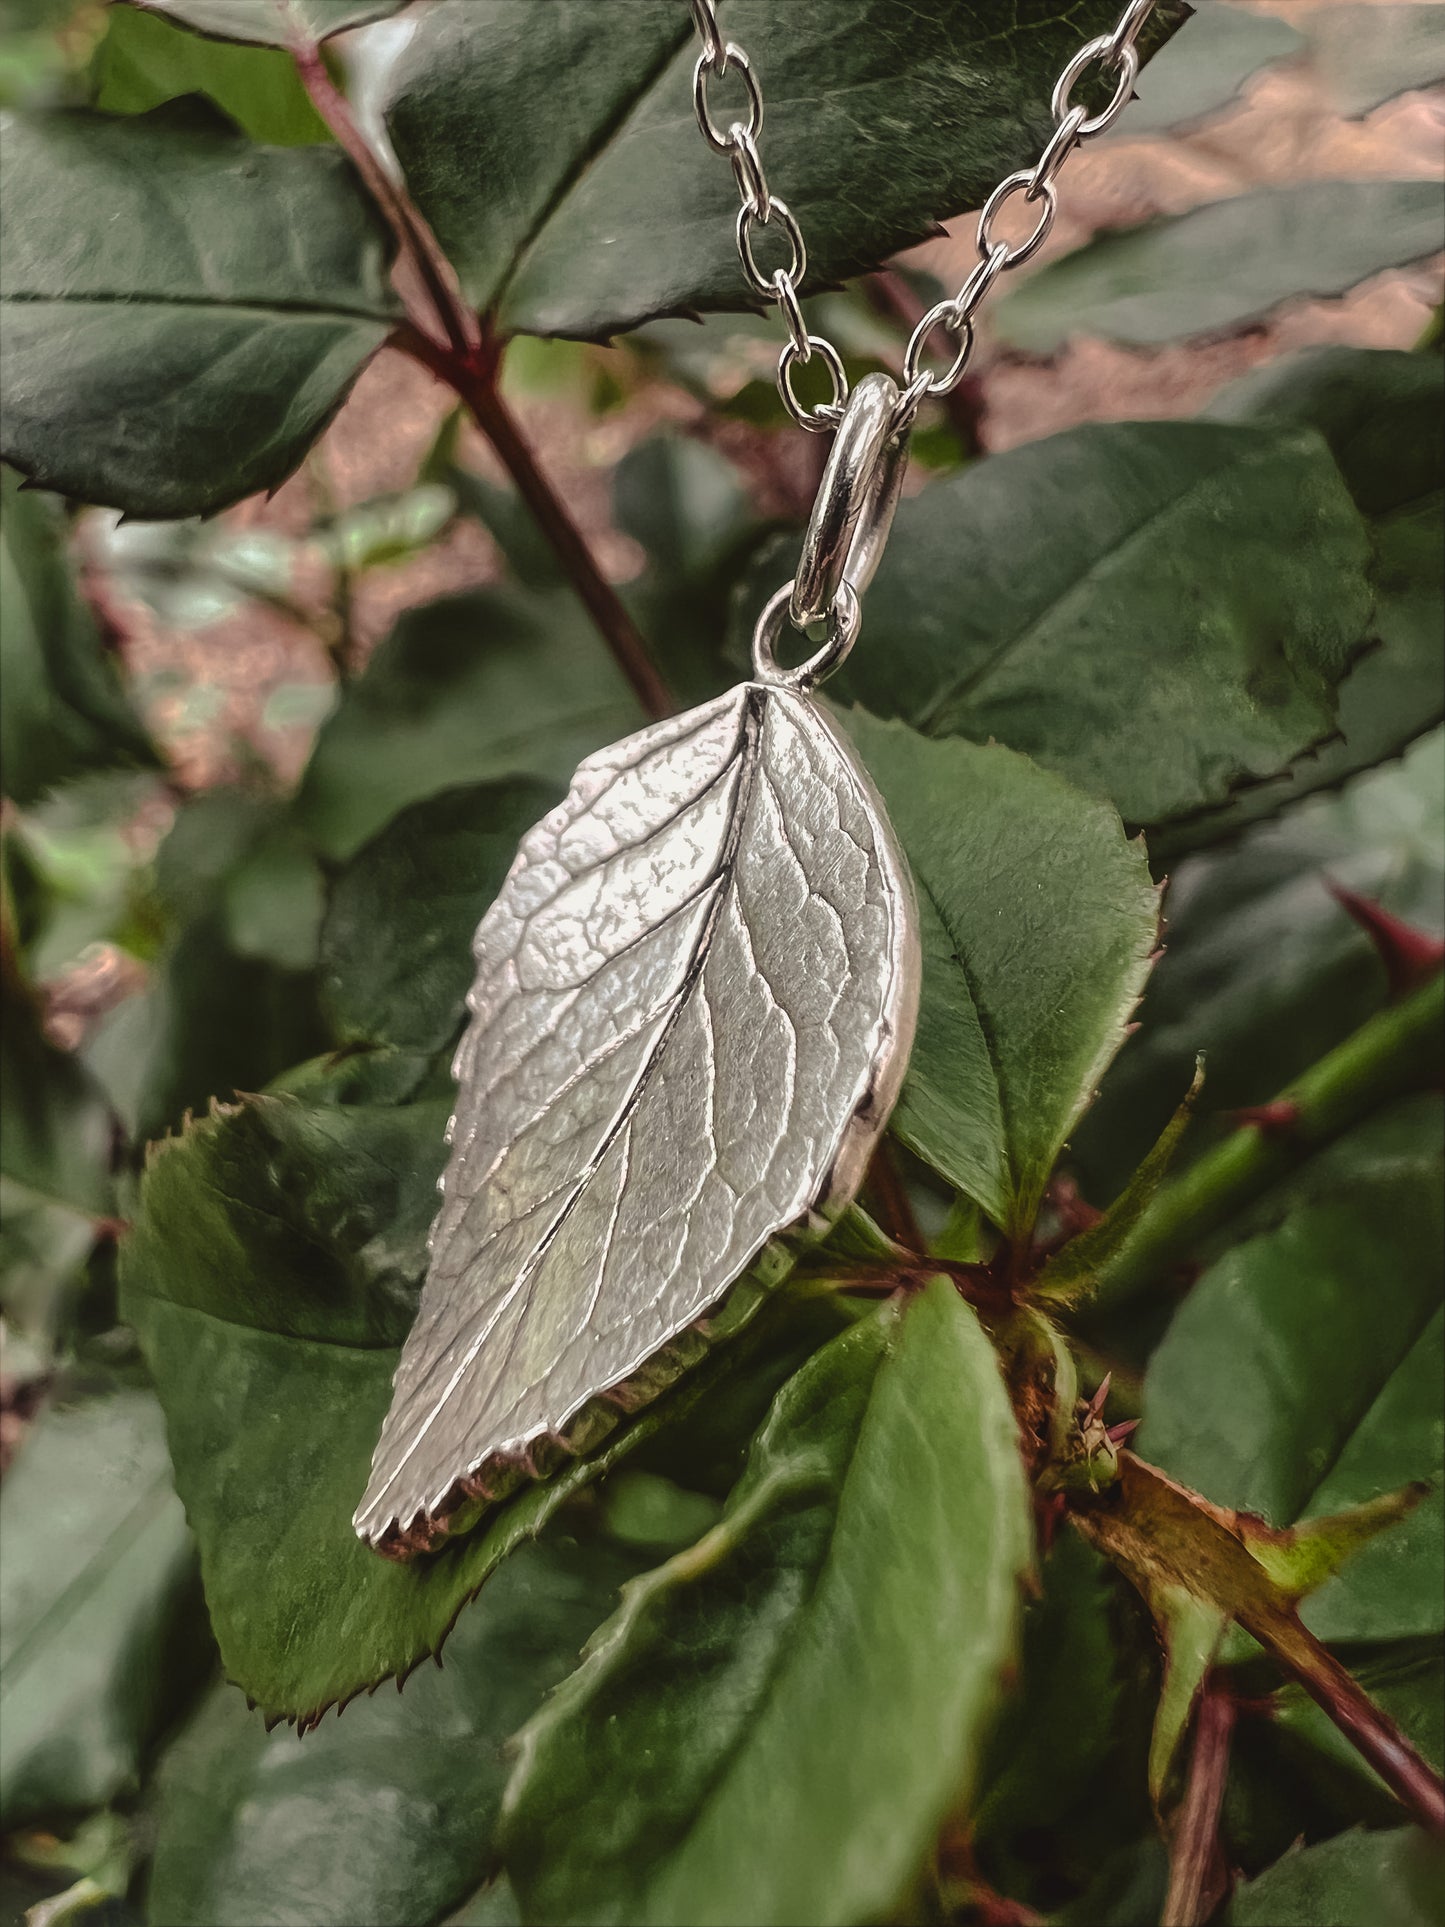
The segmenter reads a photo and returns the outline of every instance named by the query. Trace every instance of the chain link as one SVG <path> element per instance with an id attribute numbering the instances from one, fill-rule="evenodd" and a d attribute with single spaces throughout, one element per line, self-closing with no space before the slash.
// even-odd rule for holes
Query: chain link
<path id="1" fill-rule="evenodd" d="M 1130 100 L 1140 64 L 1136 41 L 1158 0 L 1127 0 L 1112 31 L 1082 44 L 1061 73 L 1050 98 L 1055 126 L 1035 166 L 1012 174 L 996 187 L 980 214 L 975 235 L 979 258 L 956 296 L 933 307 L 916 326 L 904 355 L 905 389 L 899 404 L 901 425 L 911 420 L 925 395 L 947 395 L 964 376 L 974 345 L 973 316 L 999 275 L 1028 261 L 1046 241 L 1057 213 L 1056 178 L 1073 151 L 1108 130 Z M 801 229 L 786 202 L 770 191 L 759 149 L 765 111 L 760 84 L 745 52 L 722 36 L 714 0 L 688 0 L 702 48 L 693 71 L 693 96 L 699 127 L 709 145 L 731 161 L 741 202 L 735 237 L 745 276 L 755 293 L 778 304 L 790 336 L 779 358 L 778 388 L 793 419 L 810 432 L 825 432 L 839 425 L 850 393 L 838 350 L 824 338 L 808 332 L 800 307 L 800 288 L 806 274 L 807 252 Z M 724 132 L 712 118 L 708 83 L 734 73 L 740 78 L 748 106 L 748 121 L 732 120 Z M 1018 194 L 1036 214 L 1034 229 L 1023 241 L 1011 244 L 993 236 L 992 228 L 1005 204 Z M 833 385 L 829 402 L 805 406 L 794 391 L 794 370 L 820 357 Z M 1089 69 L 1114 76 L 1114 90 L 1108 104 L 1092 115 L 1072 102 L 1073 92 Z M 766 270 L 757 262 L 755 247 L 757 230 L 778 228 L 789 249 L 789 264 Z M 938 374 L 925 373 L 921 365 L 927 341 L 937 329 L 955 343 L 954 359 Z"/>

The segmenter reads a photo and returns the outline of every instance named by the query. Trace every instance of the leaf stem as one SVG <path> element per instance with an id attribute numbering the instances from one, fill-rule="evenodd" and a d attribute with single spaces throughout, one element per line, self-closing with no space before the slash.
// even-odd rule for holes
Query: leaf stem
<path id="1" fill-rule="evenodd" d="M 1159 1927 L 1203 1927 L 1222 1897 L 1227 1881 L 1219 1834 L 1219 1824 L 1228 1778 L 1231 1745 L 1237 1710 L 1233 1696 L 1221 1684 L 1207 1679 L 1200 1693 L 1188 1779 L 1171 1846 L 1170 1882 Z"/>
<path id="2" fill-rule="evenodd" d="M 1376 1014 L 1303 1075 L 1266 1110 L 1289 1119 L 1285 1128 L 1266 1128 L 1254 1122 L 1244 1124 L 1156 1194 L 1131 1237 L 1101 1266 L 1089 1312 L 1113 1311 L 1143 1294 L 1270 1186 L 1390 1100 L 1430 1086 L 1440 1078 L 1440 1034 L 1445 1015 L 1445 974 L 1440 974 L 1407 997 Z"/>
<path id="3" fill-rule="evenodd" d="M 541 469 L 497 385 L 502 346 L 464 301 L 454 270 L 422 216 L 369 145 L 346 100 L 333 83 L 316 43 L 295 43 L 291 50 L 299 75 L 317 111 L 352 162 L 388 225 L 424 299 L 403 289 L 408 319 L 396 332 L 394 344 L 413 355 L 458 394 L 498 454 L 558 558 L 560 566 L 600 632 L 646 713 L 654 719 L 670 715 L 676 706 L 623 603 L 604 576 L 570 512 Z"/>

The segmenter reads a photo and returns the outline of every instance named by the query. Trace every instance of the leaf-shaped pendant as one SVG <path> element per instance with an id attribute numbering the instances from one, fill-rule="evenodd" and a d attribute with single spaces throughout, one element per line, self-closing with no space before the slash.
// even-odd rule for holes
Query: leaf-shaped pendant
<path id="1" fill-rule="evenodd" d="M 435 1543 L 460 1504 L 496 1494 L 534 1466 L 538 1442 L 576 1436 L 585 1408 L 688 1333 L 781 1230 L 834 1213 L 850 1198 L 900 1085 L 916 1014 L 918 966 L 911 884 L 878 799 L 849 747 L 809 695 L 753 682 L 585 760 L 566 799 L 529 834 L 476 936 L 472 1017 L 454 1065 L 460 1088 L 428 1276 L 355 1526 L 362 1538 L 400 1557 Z"/>
<path id="2" fill-rule="evenodd" d="M 822 1228 L 853 1195 L 901 1084 L 917 1012 L 919 959 L 911 884 L 881 803 L 851 749 L 806 690 L 852 646 L 859 607 L 844 555 L 866 581 L 897 494 L 903 438 L 893 427 L 897 390 L 881 375 L 858 386 L 825 475 L 798 583 L 821 577 L 830 641 L 797 671 L 778 668 L 770 640 L 799 586 L 790 582 L 765 610 L 753 648 L 760 678 L 584 760 L 563 803 L 529 833 L 473 944 L 478 969 L 455 1069 L 460 1088 L 427 1279 L 354 1527 L 379 1550 L 403 1558 L 434 1545 L 454 1524 L 567 1450 L 586 1450 L 625 1408 L 649 1399 L 703 1347 L 699 1329 L 780 1232 Z"/>

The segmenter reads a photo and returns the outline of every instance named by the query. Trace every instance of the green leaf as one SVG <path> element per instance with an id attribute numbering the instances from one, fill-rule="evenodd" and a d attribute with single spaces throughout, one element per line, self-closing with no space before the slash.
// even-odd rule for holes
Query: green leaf
<path id="1" fill-rule="evenodd" d="M 106 1216 L 114 1205 L 109 1171 L 113 1120 L 102 1095 L 79 1061 L 46 1039 L 38 1006 L 5 947 L 0 959 L 3 968 L 4 1022 L 0 1026 L 4 1128 L 0 1133 L 0 1174 L 8 1185 L 20 1186 L 29 1201 L 61 1206 L 90 1220 Z"/>
<path id="2" fill-rule="evenodd" d="M 322 934 L 322 991 L 328 1015 L 340 1041 L 371 1041 L 424 1052 L 444 1050 L 459 1029 L 474 971 L 470 940 L 514 859 L 519 838 L 560 798 L 557 788 L 521 781 L 447 791 L 404 810 L 353 858 L 335 881 Z"/>
<path id="3" fill-rule="evenodd" d="M 399 11 L 407 0 L 137 0 L 137 4 L 153 9 L 201 33 L 222 39 L 279 47 L 314 44 L 330 36 Z"/>
<path id="4" fill-rule="evenodd" d="M 1180 1139 L 1191 1120 L 1204 1079 L 1202 1057 L 1197 1061 L 1194 1080 L 1168 1124 L 1116 1200 L 1094 1224 L 1073 1236 L 1046 1263 L 1031 1287 L 1031 1296 L 1070 1307 L 1085 1297 L 1096 1274 L 1128 1241 L 1171 1168 Z"/>
<path id="5" fill-rule="evenodd" d="M 69 558 L 65 523 L 59 504 L 35 491 L 22 489 L 17 475 L 8 470 L 0 474 L 0 688 L 0 750 L 5 795 L 22 805 L 35 802 L 54 786 L 84 772 L 126 764 L 154 766 L 156 755 L 103 649 L 95 623 L 77 591 Z"/>
<path id="6" fill-rule="evenodd" d="M 561 593 L 549 598 L 493 589 L 449 597 L 408 610 L 322 727 L 297 799 L 298 820 L 328 855 L 347 858 L 408 805 L 460 784 L 529 776 L 565 782 L 582 756 L 638 726 L 642 720 L 625 682 L 574 599 Z"/>
<path id="7" fill-rule="evenodd" d="M 903 1142 L 971 1196 L 1013 1237 L 1026 1235 L 1059 1151 L 1124 1036 L 1127 1020 L 1144 984 L 1158 930 L 1158 902 L 1141 844 L 1127 842 L 1115 812 L 1007 749 L 927 739 L 854 710 L 843 717 L 880 789 L 909 859 L 918 895 L 924 966 L 922 1002 L 912 1064 L 893 1123 Z"/>
<path id="8" fill-rule="evenodd" d="M 1194 1286 L 1149 1365 L 1140 1447 L 1169 1472 L 1221 1504 L 1261 1514 L 1277 1528 L 1364 1502 L 1441 1469 L 1442 1329 L 1437 1272 L 1442 1223 L 1440 1159 L 1421 1156 L 1415 1163 L 1361 1173 L 1346 1195 L 1298 1208 L 1279 1228 L 1232 1249 Z M 1357 1553 L 1304 1607 L 1305 1623 L 1330 1639 L 1380 1639 L 1438 1632 L 1445 1623 L 1445 1538 L 1438 1504 L 1426 1504 Z"/>
<path id="9" fill-rule="evenodd" d="M 1139 1028 L 1117 1060 L 1075 1138 L 1075 1159 L 1087 1195 L 1099 1202 L 1119 1193 L 1168 1121 L 1202 1050 L 1208 1075 L 1199 1106 L 1201 1120 L 1225 1118 L 1235 1108 L 1265 1103 L 1368 1019 L 1386 1001 L 1387 978 L 1369 939 L 1332 898 L 1326 883 L 1345 885 L 1404 919 L 1438 929 L 1445 867 L 1445 766 L 1438 734 L 1419 743 L 1399 765 L 1356 780 L 1336 796 L 1311 797 L 1285 816 L 1252 829 L 1236 846 L 1189 858 L 1175 871 L 1166 897 L 1167 943 L 1141 1008 Z"/>
<path id="10" fill-rule="evenodd" d="M 1148 346 L 1239 329 L 1292 298 L 1338 296 L 1379 272 L 1417 262 L 1445 248 L 1445 230 L 1437 188 L 1429 181 L 1325 180 L 1262 188 L 1136 228 L 1105 233 L 1034 275 L 992 310 L 1002 340 L 1029 353 L 1050 354 L 1076 334 Z"/>
<path id="11" fill-rule="evenodd" d="M 1356 1669 L 1357 1681 L 1378 1707 L 1402 1729 L 1408 1739 L 1438 1770 L 1445 1766 L 1445 1661 L 1440 1654 L 1438 1641 L 1374 1647 Z M 1270 1717 L 1290 1759 L 1303 1760 L 1310 1775 L 1331 1794 L 1350 1819 L 1360 1813 L 1362 1786 L 1380 1798 L 1382 1815 L 1393 1821 L 1399 1817 L 1381 1781 L 1324 1712 L 1299 1685 L 1289 1682 L 1270 1697 Z"/>
<path id="12" fill-rule="evenodd" d="M 732 177 L 700 137 L 692 117 L 689 82 L 696 54 L 689 16 L 669 0 L 634 0 L 628 7 L 533 7 L 520 0 L 441 0 L 426 9 L 392 76 L 388 126 L 410 189 L 478 308 L 496 310 L 507 331 L 599 337 L 659 315 L 753 304 L 732 243 L 737 204 Z M 1112 0 L 1028 0 L 1022 8 L 988 0 L 924 10 L 904 0 L 838 0 L 822 11 L 743 0 L 729 8 L 724 30 L 748 50 L 769 104 L 766 166 L 804 228 L 813 287 L 838 281 L 935 232 L 939 219 L 980 204 L 1001 176 L 1036 156 L 1051 127 L 1046 105 L 1056 75 L 1084 39 L 1113 26 Z M 713 85 L 711 106 L 723 125 L 744 107 L 737 80 Z M 1155 22 L 1151 45 L 1183 17 L 1171 6 Z M 566 74 L 565 112 L 558 113 L 558 75 Z"/>
<path id="13" fill-rule="evenodd" d="M 1297 54 L 1306 44 L 1304 36 L 1283 19 L 1214 0 L 1197 9 L 1178 36 L 1153 59 L 1119 125 L 1119 135 L 1126 140 L 1197 123 L 1229 105 L 1259 70 Z"/>
<path id="14" fill-rule="evenodd" d="M 158 519 L 207 512 L 286 479 L 336 410 L 358 372 L 384 340 L 397 304 L 386 282 L 386 238 L 343 155 L 331 148 L 258 148 L 193 100 L 129 121 L 82 113 L 5 120 L 0 190 L 7 237 L 3 353 L 5 391 L 4 454 L 37 481 L 70 495 Z"/>
<path id="15" fill-rule="evenodd" d="M 169 1752 L 159 1774 L 156 1848 L 147 1897 L 150 1927 L 253 1927 L 257 1921 L 304 1921 L 308 1927 L 353 1927 L 354 1922 L 431 1921 L 470 1895 L 494 1860 L 491 1836 L 508 1771 L 505 1741 L 570 1669 L 588 1635 L 615 1604 L 617 1586 L 637 1569 L 637 1559 L 602 1540 L 553 1539 L 521 1549 L 500 1570 L 448 1639 L 441 1668 L 423 1668 L 404 1690 L 358 1701 L 343 1718 L 301 1738 L 288 1728 L 270 1732 L 233 1686 L 218 1688 Z"/>
<path id="16" fill-rule="evenodd" d="M 180 811 L 156 858 L 157 892 L 173 923 L 144 992 L 119 1006 L 88 1041 L 87 1055 L 135 1137 L 146 1140 L 179 1123 L 185 1113 L 239 1090 L 257 1090 L 290 1065 L 324 1047 L 329 1038 L 320 1014 L 314 969 L 322 904 L 322 882 L 317 863 L 276 801 L 224 786 L 196 798 Z"/>
<path id="17" fill-rule="evenodd" d="M 1297 1847 L 1255 1879 L 1238 1887 L 1223 1917 L 1230 1927 L 1317 1927 L 1327 1919 L 1333 1927 L 1377 1927 L 1386 1920 L 1394 1927 L 1431 1927 L 1438 1918 L 1438 1896 L 1445 1873 L 1445 1849 L 1419 1829 L 1409 1828 L 1383 1832 L 1349 1832 L 1311 1846 Z"/>
<path id="18" fill-rule="evenodd" d="M 210 43 L 134 6 L 111 4 L 106 11 L 106 32 L 94 54 L 90 70 L 93 104 L 104 113 L 123 115 L 143 113 L 191 93 L 207 96 L 252 139 L 282 146 L 327 143 L 332 137 L 307 95 L 291 59 L 283 52 Z"/>
<path id="19" fill-rule="evenodd" d="M 148 1390 L 119 1387 L 52 1408 L 36 1424 L 4 1484 L 0 1512 L 7 1554 L 0 1570 L 0 1808 L 8 1828 L 35 1814 L 94 1807 L 136 1787 L 146 1749 L 204 1664 L 192 1546 L 171 1480 L 159 1408 Z"/>
<path id="20" fill-rule="evenodd" d="M 1323 432 L 1355 501 L 1369 521 L 1373 547 L 1370 580 L 1376 601 L 1370 627 L 1372 645 L 1346 676 L 1339 690 L 1339 735 L 1274 782 L 1244 793 L 1200 827 L 1184 824 L 1165 840 L 1168 850 L 1193 846 L 1204 835 L 1219 836 L 1397 754 L 1445 715 L 1445 666 L 1438 644 L 1445 618 L 1445 553 L 1437 537 L 1445 496 L 1445 370 L 1435 356 L 1325 347 L 1275 363 L 1233 384 L 1214 398 L 1208 413 L 1223 419 L 1294 423 Z"/>
<path id="21" fill-rule="evenodd" d="M 1027 1498 L 1012 1415 L 989 1341 L 949 1283 L 938 1280 L 914 1300 L 893 1302 L 826 1347 L 780 1393 L 720 1524 L 696 1545 L 625 1589 L 621 1612 L 594 1637 L 586 1663 L 523 1732 L 516 1776 L 508 1789 L 502 1851 L 528 1918 L 595 1922 L 794 1920 L 842 1922 L 880 1917 L 917 1872 L 946 1813 L 967 1793 L 1016 1639 L 1019 1581 L 1030 1555 Z"/>
<path id="22" fill-rule="evenodd" d="M 382 1053 L 343 1057 L 287 1081 L 305 1094 L 254 1098 L 195 1124 L 151 1151 L 134 1225 L 121 1250 L 122 1313 L 138 1331 L 164 1404 L 177 1483 L 198 1541 L 210 1613 L 227 1673 L 269 1712 L 308 1721 L 389 1675 L 404 1675 L 440 1645 L 460 1608 L 520 1540 L 534 1536 L 571 1494 L 749 1367 L 750 1345 L 767 1343 L 768 1321 L 698 1365 L 680 1385 L 610 1435 L 591 1459 L 569 1462 L 428 1559 L 401 1565 L 381 1559 L 357 1540 L 350 1523 L 390 1397 L 392 1376 L 419 1292 L 451 1094 L 391 1106 L 356 1071 Z M 712 1327 L 718 1341 L 744 1322 L 758 1299 L 744 1294 Z"/>
<path id="23" fill-rule="evenodd" d="M 833 685 L 880 715 L 900 715 L 930 735 L 1003 741 L 1114 802 L 1128 822 L 1151 826 L 1226 801 L 1239 785 L 1276 773 L 1336 727 L 1336 686 L 1369 633 L 1368 535 L 1328 452 L 1310 431 L 1177 422 L 1086 426 L 978 463 L 904 503 L 868 602 L 868 635 Z"/>
<path id="24" fill-rule="evenodd" d="M 1306 10 L 1300 22 L 1311 47 L 1311 63 L 1336 111 L 1350 118 L 1363 118 L 1379 106 L 1405 92 L 1434 85 L 1445 78 L 1445 13 L 1438 4 L 1414 5 L 1331 4 Z"/>

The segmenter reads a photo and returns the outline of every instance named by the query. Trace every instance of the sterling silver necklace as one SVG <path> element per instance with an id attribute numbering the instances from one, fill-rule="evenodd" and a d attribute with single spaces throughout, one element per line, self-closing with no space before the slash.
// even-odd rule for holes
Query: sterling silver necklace
<path id="1" fill-rule="evenodd" d="M 903 384 L 873 373 L 851 390 L 835 346 L 807 329 L 799 301 L 807 254 L 797 219 L 768 186 L 759 149 L 764 101 L 747 54 L 721 37 L 713 0 L 689 0 L 701 45 L 692 86 L 702 136 L 732 163 L 740 194 L 736 245 L 750 286 L 779 307 L 789 334 L 778 365 L 779 392 L 801 428 L 836 433 L 795 575 L 768 601 L 753 637 L 754 678 L 704 706 L 646 729 L 582 762 L 565 800 L 528 834 L 473 943 L 477 969 L 454 1071 L 459 1089 L 427 1278 L 354 1528 L 378 1550 L 401 1559 L 429 1549 L 515 1485 L 594 1445 L 623 1412 L 645 1403 L 731 1325 L 741 1322 L 787 1265 L 779 1234 L 821 1231 L 854 1196 L 901 1085 L 915 1025 L 920 969 L 912 885 L 880 800 L 842 733 L 811 693 L 856 644 L 864 593 L 888 536 L 918 406 L 958 385 L 973 349 L 973 316 L 997 277 L 1036 254 L 1055 221 L 1055 175 L 1077 145 L 1106 131 L 1130 99 L 1139 64 L 1136 40 L 1156 0 L 1129 0 L 1112 32 L 1080 46 L 1053 89 L 1054 130 L 1036 166 L 1002 180 L 978 217 L 976 264 L 957 295 L 922 317 L 904 353 Z M 720 131 L 709 108 L 710 82 L 739 76 L 750 116 Z M 831 400 L 806 408 L 795 395 L 794 370 L 818 356 L 832 380 Z M 1019 194 L 1038 217 L 1027 239 L 1010 245 L 992 233 L 1004 204 Z M 1116 80 L 1110 104 L 1091 117 L 1070 98 L 1095 63 Z M 781 231 L 789 265 L 767 274 L 756 260 L 757 229 Z M 796 668 L 777 659 L 783 629 L 825 633 Z M 952 363 L 937 375 L 920 366 L 935 328 L 954 342 Z"/>

